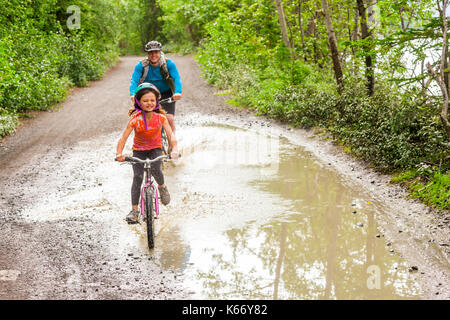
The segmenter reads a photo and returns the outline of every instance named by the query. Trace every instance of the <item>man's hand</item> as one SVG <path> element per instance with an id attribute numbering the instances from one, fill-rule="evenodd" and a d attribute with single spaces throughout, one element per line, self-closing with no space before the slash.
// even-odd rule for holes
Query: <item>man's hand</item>
<path id="1" fill-rule="evenodd" d="M 179 155 L 177 151 L 173 151 L 173 149 L 170 154 L 170 158 L 174 160 L 177 160 Z"/>
<path id="2" fill-rule="evenodd" d="M 125 160 L 125 155 L 119 154 L 121 155 L 116 155 L 116 160 L 120 162 L 124 162 Z"/>
<path id="3" fill-rule="evenodd" d="M 174 93 L 172 97 L 174 101 L 177 101 L 181 99 L 182 95 L 179 93 Z"/>

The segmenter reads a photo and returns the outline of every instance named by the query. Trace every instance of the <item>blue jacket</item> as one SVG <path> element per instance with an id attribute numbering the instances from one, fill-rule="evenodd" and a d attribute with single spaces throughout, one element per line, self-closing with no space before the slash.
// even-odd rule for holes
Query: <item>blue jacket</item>
<path id="1" fill-rule="evenodd" d="M 149 64 L 149 70 L 146 78 L 143 82 L 148 82 L 154 84 L 162 94 L 163 93 L 170 90 L 170 88 L 162 77 L 160 71 L 160 66 L 153 67 Z M 168 59 L 167 62 L 167 66 L 170 74 L 174 81 L 175 85 L 175 93 L 182 93 L 182 85 L 178 70 L 175 64 L 172 60 Z M 143 66 L 140 60 L 139 63 L 135 66 L 134 71 L 132 75 L 129 90 L 130 88 L 130 96 L 134 96 L 134 92 L 137 87 L 143 71 Z"/>

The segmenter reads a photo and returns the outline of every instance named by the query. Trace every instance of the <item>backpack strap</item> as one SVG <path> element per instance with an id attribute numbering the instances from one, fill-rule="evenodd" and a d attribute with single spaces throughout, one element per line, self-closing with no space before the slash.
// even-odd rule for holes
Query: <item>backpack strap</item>
<path id="1" fill-rule="evenodd" d="M 140 79 L 138 85 L 142 84 L 145 80 L 147 76 L 149 69 L 150 62 L 148 58 L 146 58 L 141 61 L 141 62 L 143 66 L 143 71 Z"/>
<path id="2" fill-rule="evenodd" d="M 164 53 L 161 50 L 160 66 L 160 73 L 162 77 L 166 82 L 170 88 L 172 92 L 172 96 L 174 94 L 175 90 L 175 86 L 173 78 L 171 76 L 167 66 L 167 60 L 165 57 Z"/>

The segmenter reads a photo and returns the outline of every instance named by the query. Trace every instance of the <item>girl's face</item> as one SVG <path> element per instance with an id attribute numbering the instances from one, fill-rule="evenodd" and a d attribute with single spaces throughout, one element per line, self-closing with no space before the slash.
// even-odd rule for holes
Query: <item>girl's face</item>
<path id="1" fill-rule="evenodd" d="M 141 107 L 144 111 L 149 112 L 153 110 L 156 106 L 156 97 L 154 93 L 152 92 L 148 92 L 141 97 L 140 101 Z"/>

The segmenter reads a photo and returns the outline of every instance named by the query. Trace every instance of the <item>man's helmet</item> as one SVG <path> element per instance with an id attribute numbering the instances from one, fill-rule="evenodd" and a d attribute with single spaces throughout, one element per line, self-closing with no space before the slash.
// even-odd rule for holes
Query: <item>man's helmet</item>
<path id="1" fill-rule="evenodd" d="M 162 44 L 157 41 L 151 41 L 146 44 L 145 49 L 146 52 L 155 51 L 161 51 L 162 49 Z"/>

